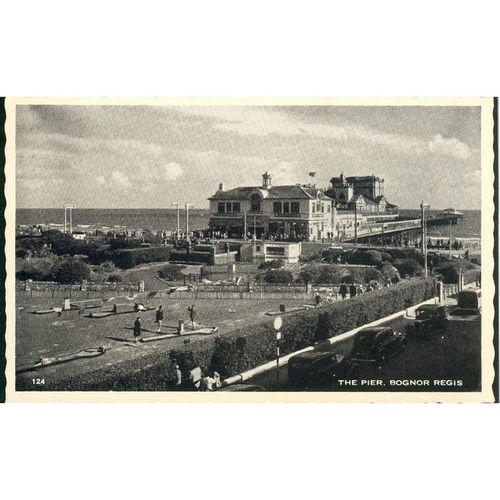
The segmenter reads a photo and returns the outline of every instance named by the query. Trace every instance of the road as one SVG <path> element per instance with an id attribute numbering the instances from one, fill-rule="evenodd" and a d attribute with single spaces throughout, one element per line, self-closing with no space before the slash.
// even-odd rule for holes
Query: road
<path id="1" fill-rule="evenodd" d="M 436 332 L 430 340 L 416 339 L 410 340 L 404 352 L 388 361 L 386 365 L 379 369 L 374 365 L 369 364 L 360 367 L 359 378 L 341 384 L 332 378 L 330 382 L 307 390 L 316 392 L 393 391 L 415 392 L 428 391 L 473 391 L 480 390 L 481 376 L 481 327 L 479 317 L 452 317 L 446 332 Z M 272 370 L 249 379 L 246 383 L 262 386 L 269 391 L 287 391 L 287 365 L 280 367 L 280 383 L 278 387 L 276 369 Z M 333 346 L 324 344 L 319 349 L 332 351 L 340 354 L 349 355 L 352 345 L 352 339 Z M 405 331 L 411 320 L 400 318 L 384 324 L 400 331 Z"/>

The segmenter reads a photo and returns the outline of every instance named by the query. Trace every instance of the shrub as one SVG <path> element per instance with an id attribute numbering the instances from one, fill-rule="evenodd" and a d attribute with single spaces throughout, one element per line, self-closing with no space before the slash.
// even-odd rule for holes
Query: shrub
<path id="1" fill-rule="evenodd" d="M 410 258 L 399 258 L 394 260 L 393 265 L 399 272 L 402 277 L 407 276 L 411 277 L 416 276 L 421 276 L 423 273 L 423 269 L 421 265 L 415 260 Z"/>
<path id="2" fill-rule="evenodd" d="M 21 280 L 26 280 L 30 279 L 36 281 L 52 281 L 55 279 L 54 274 L 54 260 L 49 258 L 44 258 L 42 259 L 33 259 L 27 262 L 22 262 L 18 265 L 16 265 L 17 270 L 16 277 Z"/>
<path id="3" fill-rule="evenodd" d="M 470 281 L 465 282 L 470 282 L 475 281 L 475 277 L 480 268 L 476 267 L 474 264 L 464 260 L 456 261 L 458 260 L 451 260 L 440 265 L 433 270 L 438 273 L 442 276 L 443 282 L 449 284 L 458 282 L 459 270 L 461 268 L 466 280 L 469 279 Z"/>
<path id="4" fill-rule="evenodd" d="M 347 262 L 351 264 L 372 265 L 376 265 L 382 261 L 382 256 L 380 252 L 375 250 L 365 250 L 367 251 L 360 250 L 356 250 L 347 254 Z"/>
<path id="5" fill-rule="evenodd" d="M 263 278 L 265 282 L 270 283 L 283 283 L 288 284 L 294 281 L 293 275 L 290 271 L 281 269 L 271 269 L 265 273 Z"/>
<path id="6" fill-rule="evenodd" d="M 284 263 L 282 259 L 276 259 L 278 260 L 273 260 L 262 262 L 258 267 L 258 269 L 263 269 L 261 270 L 268 269 L 279 269 L 283 267 Z"/>
<path id="7" fill-rule="evenodd" d="M 344 255 L 344 251 L 342 249 L 328 248 L 329 249 L 325 249 L 322 253 L 322 259 L 326 262 L 333 264 L 337 263 L 342 259 Z"/>
<path id="8" fill-rule="evenodd" d="M 380 252 L 382 259 L 382 261 L 389 262 L 393 262 L 394 258 L 393 257 L 390 253 L 386 252 Z"/>
<path id="9" fill-rule="evenodd" d="M 400 275 L 398 269 L 396 268 L 392 265 L 387 262 L 381 262 L 377 267 L 377 268 L 385 279 L 387 280 L 388 279 L 392 281 L 390 282 L 396 283 L 400 281 Z"/>
<path id="10" fill-rule="evenodd" d="M 185 268 L 185 266 L 175 265 L 168 265 L 159 270 L 158 274 L 160 277 L 169 281 L 178 281 L 182 280 L 184 276 L 181 271 Z"/>
<path id="11" fill-rule="evenodd" d="M 56 264 L 54 270 L 54 276 L 55 280 L 61 283 L 77 283 L 83 281 L 81 280 L 89 279 L 91 271 L 89 266 L 80 260 L 72 259 L 66 259 Z"/>
<path id="12" fill-rule="evenodd" d="M 123 281 L 123 277 L 119 274 L 113 273 L 115 274 L 110 274 L 108 277 L 108 281 L 111 282 L 115 283 L 119 283 Z"/>

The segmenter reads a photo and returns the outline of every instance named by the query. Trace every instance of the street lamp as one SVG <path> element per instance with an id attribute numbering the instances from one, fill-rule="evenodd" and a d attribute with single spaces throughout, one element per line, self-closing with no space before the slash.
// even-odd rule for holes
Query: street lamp
<path id="1" fill-rule="evenodd" d="M 276 316 L 273 322 L 273 328 L 275 332 L 276 336 L 276 352 L 277 372 L 276 370 L 277 376 L 277 387 L 279 390 L 280 384 L 280 367 L 279 363 L 280 359 L 280 341 L 282 337 L 281 330 L 283 323 L 282 316 Z"/>
<path id="2" fill-rule="evenodd" d="M 422 251 L 424 258 L 424 264 L 425 278 L 429 277 L 428 276 L 427 252 L 427 232 L 425 214 L 425 210 L 430 208 L 430 205 L 425 203 L 422 200 L 421 205 L 421 213 L 422 235 Z"/>

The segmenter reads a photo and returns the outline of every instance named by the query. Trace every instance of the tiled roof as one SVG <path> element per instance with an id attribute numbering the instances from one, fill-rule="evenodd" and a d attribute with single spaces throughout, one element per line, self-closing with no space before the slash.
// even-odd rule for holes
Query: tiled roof
<path id="1" fill-rule="evenodd" d="M 260 191 L 266 199 L 317 199 L 318 197 L 326 200 L 330 200 L 321 189 L 313 187 L 300 185 L 290 185 L 272 186 L 266 190 L 262 186 L 244 187 L 239 187 L 232 189 L 223 191 L 219 191 L 209 198 L 211 200 L 235 200 L 248 199 L 253 192 Z"/>

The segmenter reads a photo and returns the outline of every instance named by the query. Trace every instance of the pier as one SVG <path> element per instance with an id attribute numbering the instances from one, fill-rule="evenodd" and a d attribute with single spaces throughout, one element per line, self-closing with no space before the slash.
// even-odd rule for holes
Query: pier
<path id="1" fill-rule="evenodd" d="M 361 227 L 353 234 L 344 239 L 345 242 L 353 243 L 351 242 L 382 245 L 393 244 L 400 246 L 407 242 L 409 246 L 413 246 L 422 236 L 422 218 L 375 223 L 366 227 Z M 455 225 L 463 218 L 463 214 L 452 209 L 449 209 L 433 217 L 426 218 L 425 223 L 427 227 L 446 225 L 450 226 Z"/>

